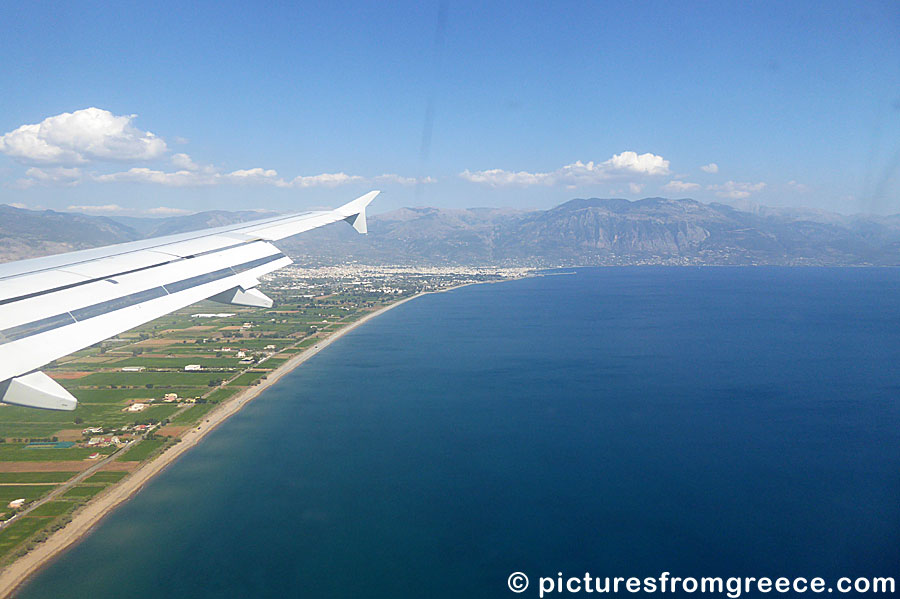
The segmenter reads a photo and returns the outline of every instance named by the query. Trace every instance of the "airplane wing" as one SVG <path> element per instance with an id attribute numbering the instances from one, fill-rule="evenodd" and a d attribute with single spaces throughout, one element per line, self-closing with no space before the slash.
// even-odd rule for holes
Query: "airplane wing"
<path id="1" fill-rule="evenodd" d="M 342 220 L 349 222 L 359 233 L 367 233 L 365 209 L 379 192 L 374 190 L 334 210 L 299 213 L 204 230 L 20 261 L 0 265 L 0 402 L 54 410 L 74 410 L 78 400 L 39 369 L 47 363 L 186 306 L 205 299 L 246 306 L 271 307 L 272 301 L 256 288 L 261 276 L 290 264 L 291 260 L 270 242 Z"/>

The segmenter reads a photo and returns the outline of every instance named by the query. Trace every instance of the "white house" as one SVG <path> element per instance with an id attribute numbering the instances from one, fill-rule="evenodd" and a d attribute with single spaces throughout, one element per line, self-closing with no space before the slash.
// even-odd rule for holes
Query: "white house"
<path id="1" fill-rule="evenodd" d="M 184 371 L 200 371 L 201 369 L 201 365 L 197 364 L 189 364 L 184 367 Z"/>

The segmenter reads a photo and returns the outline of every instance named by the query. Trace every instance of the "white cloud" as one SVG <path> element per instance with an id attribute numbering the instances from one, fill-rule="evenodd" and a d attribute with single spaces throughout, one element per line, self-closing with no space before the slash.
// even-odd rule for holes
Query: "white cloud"
<path id="1" fill-rule="evenodd" d="M 670 174 L 669 161 L 658 155 L 649 153 L 641 154 L 631 151 L 625 151 L 597 164 L 592 161 L 585 163 L 580 161 L 561 167 L 555 171 L 530 173 L 525 171 L 514 172 L 501 169 L 493 169 L 478 171 L 464 170 L 459 176 L 467 181 L 494 186 L 508 186 L 553 185 L 559 183 L 566 185 L 588 185 L 603 181 L 638 176 L 654 176 Z"/>
<path id="2" fill-rule="evenodd" d="M 795 191 L 799 192 L 804 193 L 809 191 L 809 186 L 798 182 L 794 180 L 790 180 L 787 185 Z"/>
<path id="3" fill-rule="evenodd" d="M 23 209 L 28 209 L 28 207 L 26 204 L 17 202 L 11 202 L 13 203 L 8 203 L 7 205 L 14 208 Z"/>
<path id="4" fill-rule="evenodd" d="M 719 168 L 716 163 L 710 163 L 700 167 L 702 171 L 713 174 L 718 172 Z"/>
<path id="5" fill-rule="evenodd" d="M 303 188 L 320 186 L 333 187 L 355 182 L 361 182 L 365 180 L 362 176 L 350 175 L 342 172 L 336 173 L 327 173 L 311 176 L 297 176 L 290 182 L 290 186 Z"/>
<path id="6" fill-rule="evenodd" d="M 236 170 L 224 175 L 225 179 L 238 184 L 254 184 L 258 183 L 267 184 L 272 184 L 282 187 L 289 186 L 283 179 L 278 178 L 278 172 L 272 169 L 265 169 L 257 167 L 258 168 Z"/>
<path id="7" fill-rule="evenodd" d="M 550 179 L 551 173 L 529 173 L 524 171 L 518 172 L 512 172 L 499 169 L 492 169 L 472 172 L 467 169 L 458 175 L 469 182 L 486 184 L 494 186 L 516 185 L 527 186 L 525 185 L 547 184 L 551 183 Z"/>
<path id="8" fill-rule="evenodd" d="M 760 191 L 766 187 L 766 183 L 762 182 L 755 183 L 728 181 L 724 184 L 720 185 L 711 185 L 706 188 L 715 191 L 715 195 L 722 198 L 741 199 L 749 197 L 752 193 Z"/>
<path id="9" fill-rule="evenodd" d="M 184 153 L 176 153 L 171 157 L 171 161 L 174 166 L 180 170 L 187 170 L 192 171 L 199 170 L 200 166 L 194 162 L 188 154 Z"/>
<path id="10" fill-rule="evenodd" d="M 682 181 L 680 180 L 672 180 L 662 186 L 663 190 L 675 192 L 682 192 L 699 189 L 700 185 L 696 183 Z"/>
<path id="11" fill-rule="evenodd" d="M 46 184 L 75 185 L 81 181 L 82 173 L 79 168 L 68 168 L 62 167 L 44 168 L 32 167 L 27 169 L 25 174 L 31 181 Z"/>
<path id="12" fill-rule="evenodd" d="M 105 174 L 93 175 L 93 180 L 100 183 L 132 182 L 152 183 L 167 186 L 179 187 L 192 186 L 206 186 L 228 184 L 259 184 L 280 187 L 306 188 L 313 187 L 334 187 L 351 183 L 362 183 L 368 181 L 365 177 L 343 173 L 326 173 L 308 176 L 299 176 L 289 181 L 280 178 L 276 170 L 259 168 L 243 169 L 225 173 L 217 172 L 211 167 L 202 167 L 197 171 L 183 170 L 168 172 L 141 167 L 134 167 L 127 171 Z"/>
<path id="13" fill-rule="evenodd" d="M 93 175 L 93 180 L 100 183 L 131 182 L 150 183 L 173 187 L 202 186 L 208 186 L 229 183 L 247 184 L 258 183 L 269 183 L 284 186 L 288 185 L 282 180 L 277 178 L 277 171 L 258 168 L 239 170 L 228 173 L 220 173 L 209 167 L 202 167 L 198 170 L 180 170 L 172 172 L 151 169 L 144 167 L 134 167 L 127 171 L 97 175 Z"/>
<path id="14" fill-rule="evenodd" d="M 132 123 L 136 115 L 117 116 L 108 111 L 97 108 L 89 108 L 46 118 L 38 124 L 24 125 L 0 137 L 0 152 L 32 167 L 27 169 L 25 176 L 13 183 L 13 187 L 26 188 L 39 184 L 75 185 L 84 180 L 102 183 L 130 182 L 145 183 L 176 187 L 235 184 L 246 185 L 267 185 L 286 188 L 331 187 L 355 183 L 383 183 L 405 185 L 435 181 L 429 177 L 417 179 L 389 173 L 370 178 L 340 172 L 301 176 L 288 180 L 281 178 L 275 170 L 258 167 L 225 172 L 215 166 L 198 164 L 185 152 L 175 153 L 169 158 L 175 170 L 168 171 L 141 165 L 117 172 L 104 172 L 100 169 L 83 172 L 78 168 L 65 168 L 72 165 L 83 165 L 95 162 L 147 161 L 159 158 L 169 151 L 165 142 L 150 132 L 137 129 Z M 188 143 L 185 139 L 175 138 L 176 143 Z"/>
<path id="15" fill-rule="evenodd" d="M 211 185 L 215 183 L 215 178 L 219 175 L 212 175 L 185 170 L 173 172 L 167 172 L 141 167 L 134 167 L 127 171 L 105 174 L 93 175 L 93 180 L 100 183 L 131 182 L 153 183 L 162 185 L 179 187 L 184 186 L 194 186 Z"/>
<path id="16" fill-rule="evenodd" d="M 669 161 L 664 159 L 660 156 L 649 153 L 639 155 L 635 152 L 631 151 L 625 151 L 613 157 L 600 165 L 607 167 L 611 170 L 633 173 L 651 175 L 662 175 L 669 174 Z"/>
<path id="17" fill-rule="evenodd" d="M 132 161 L 158 158 L 167 151 L 166 142 L 149 131 L 143 131 L 133 126 L 132 121 L 137 115 L 117 116 L 108 111 L 93 107 L 46 118 L 38 124 L 27 124 L 0 136 L 0 152 L 26 164 L 70 165 L 87 163 L 93 161 Z"/>
<path id="18" fill-rule="evenodd" d="M 427 184 L 436 182 L 436 180 L 429 176 L 417 178 L 415 177 L 405 177 L 397 174 L 387 173 L 374 177 L 373 181 L 381 183 L 392 183 L 406 186 L 410 186 L 419 183 L 423 183 Z"/>
<path id="19" fill-rule="evenodd" d="M 80 212 L 93 213 L 98 213 L 102 214 L 107 213 L 116 213 L 125 211 L 124 208 L 116 204 L 107 204 L 105 205 L 71 205 L 67 207 L 67 210 Z"/>
<path id="20" fill-rule="evenodd" d="M 192 214 L 193 212 L 189 210 L 178 208 L 162 206 L 151 208 L 144 211 L 147 214 L 163 216 L 174 216 Z"/>
<path id="21" fill-rule="evenodd" d="M 644 184 L 640 184 L 631 182 L 633 183 L 629 183 L 629 189 L 632 194 L 637 194 L 641 192 L 644 186 Z"/>

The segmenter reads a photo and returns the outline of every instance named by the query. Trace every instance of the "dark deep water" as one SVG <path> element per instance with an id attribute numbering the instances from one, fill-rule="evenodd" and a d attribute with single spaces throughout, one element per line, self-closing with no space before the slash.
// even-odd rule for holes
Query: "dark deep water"
<path id="1" fill-rule="evenodd" d="M 535 597 L 539 575 L 657 576 L 663 570 L 682 576 L 900 576 L 900 271 L 887 269 L 610 268 L 468 288 L 417 299 L 373 320 L 301 367 L 234 417 L 105 520 L 88 538 L 36 577 L 19 595 L 26 598 L 97 597 L 516 597 L 506 587 L 508 574 L 521 569 L 533 582 L 523 597 Z"/>

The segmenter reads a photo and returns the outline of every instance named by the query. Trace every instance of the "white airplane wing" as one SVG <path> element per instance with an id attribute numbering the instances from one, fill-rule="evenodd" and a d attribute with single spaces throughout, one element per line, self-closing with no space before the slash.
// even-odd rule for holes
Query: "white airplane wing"
<path id="1" fill-rule="evenodd" d="M 74 410 L 78 401 L 64 388 L 39 370 L 45 364 L 205 298 L 239 305 L 269 307 L 273 301 L 256 289 L 260 276 L 290 264 L 291 260 L 270 242 L 342 220 L 349 222 L 359 233 L 367 233 L 365 209 L 379 191 L 373 191 L 334 210 L 309 212 L 265 219 L 233 225 L 4 264 L 0 264 L 0 402 L 54 410 Z"/>

